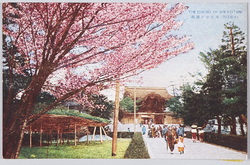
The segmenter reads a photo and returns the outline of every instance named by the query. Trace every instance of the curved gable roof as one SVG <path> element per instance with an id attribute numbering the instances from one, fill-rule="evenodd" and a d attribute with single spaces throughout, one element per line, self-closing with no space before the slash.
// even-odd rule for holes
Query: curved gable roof
<path id="1" fill-rule="evenodd" d="M 136 97 L 139 98 L 143 98 L 147 96 L 149 94 L 157 94 L 164 98 L 166 100 L 168 100 L 173 97 L 174 96 L 172 96 L 167 92 L 166 88 L 162 87 L 125 87 L 125 94 L 132 98 L 134 97 L 134 92 L 136 92 Z"/>

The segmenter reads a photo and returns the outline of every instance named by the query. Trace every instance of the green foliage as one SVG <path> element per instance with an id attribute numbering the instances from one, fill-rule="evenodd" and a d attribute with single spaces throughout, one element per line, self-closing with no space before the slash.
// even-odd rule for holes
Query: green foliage
<path id="1" fill-rule="evenodd" d="M 196 90 L 195 88 L 188 85 L 187 86 L 183 88 L 183 96 L 182 94 L 183 100 L 183 110 L 182 114 L 185 125 L 186 124 L 190 125 L 195 122 L 196 123 L 200 126 L 202 126 L 205 122 L 208 118 L 209 120 L 210 115 L 209 111 L 205 111 L 206 108 L 208 107 L 204 93 L 202 91 L 196 92 L 194 91 Z"/>
<path id="2" fill-rule="evenodd" d="M 145 145 L 142 135 L 140 132 L 136 132 L 132 139 L 132 140 L 129 146 L 126 151 L 125 156 L 124 154 L 124 158 L 135 159 L 149 159 L 150 157 L 148 153 L 147 148 Z"/>
<path id="3" fill-rule="evenodd" d="M 183 103 L 181 102 L 181 98 L 180 96 L 176 96 L 167 101 L 166 106 L 166 108 L 167 106 L 169 110 L 174 113 L 174 117 L 178 118 L 181 117 L 182 117 L 183 107 Z"/>
<path id="4" fill-rule="evenodd" d="M 89 96 L 88 100 L 93 103 L 94 108 L 89 108 L 90 112 L 91 115 L 103 118 L 108 119 L 112 117 L 112 112 L 114 108 L 114 104 L 111 100 L 110 102 L 107 97 L 103 95 L 95 95 L 93 94 Z"/>
<path id="5" fill-rule="evenodd" d="M 35 147 L 30 148 L 28 147 L 22 147 L 20 152 L 19 159 L 73 159 L 122 159 L 131 141 L 131 139 L 119 139 L 118 137 L 117 142 L 117 153 L 116 157 L 112 156 L 112 142 L 111 140 L 107 141 L 103 141 L 102 145 L 99 141 L 90 141 L 88 146 L 85 142 L 78 143 L 76 147 L 75 147 L 73 142 L 68 145 L 67 144 L 56 146 L 56 144 L 50 145 L 51 146 Z M 47 150 L 48 152 L 48 158 L 47 155 Z"/>
<path id="6" fill-rule="evenodd" d="M 60 108 L 55 108 L 57 109 L 53 109 L 47 112 L 46 114 L 57 115 L 63 115 L 72 116 L 84 118 L 92 120 L 99 122 L 110 123 L 110 120 L 94 116 L 93 116 L 89 114 L 81 113 L 71 110 Z M 35 113 L 35 114 L 40 112 L 38 107 L 34 113 Z M 42 110 L 42 107 L 46 105 L 40 105 L 40 110 Z"/>
<path id="7" fill-rule="evenodd" d="M 206 132 L 204 137 L 204 141 L 210 143 L 211 143 L 222 146 L 234 149 L 240 151 L 247 152 L 247 138 L 245 135 L 244 137 L 242 136 L 228 135 L 218 134 Z"/>
<path id="8" fill-rule="evenodd" d="M 204 64 L 208 70 L 208 73 L 204 82 L 198 82 L 194 84 L 200 85 L 201 89 L 197 92 L 189 88 L 184 89 L 182 97 L 183 101 L 183 112 L 180 113 L 183 118 L 185 123 L 190 123 L 192 119 L 197 120 L 198 123 L 204 120 L 210 119 L 216 116 L 222 116 L 224 124 L 227 123 L 231 124 L 235 117 L 242 114 L 246 115 L 247 109 L 247 54 L 245 38 L 244 33 L 237 26 L 232 23 L 226 23 L 225 26 L 225 31 L 223 32 L 222 43 L 219 49 L 214 50 L 210 49 L 210 51 L 206 53 L 200 53 L 200 59 Z"/>
<path id="9" fill-rule="evenodd" d="M 134 132 L 117 132 L 117 137 L 120 138 L 132 138 L 134 136 Z M 107 132 L 107 135 L 111 137 L 113 137 L 113 132 Z"/>
<path id="10" fill-rule="evenodd" d="M 35 101 L 37 103 L 49 104 L 53 103 L 56 99 L 56 97 L 47 92 L 40 92 Z"/>
<path id="11" fill-rule="evenodd" d="M 120 101 L 120 105 L 121 109 L 126 110 L 128 112 L 134 112 L 134 101 L 129 97 L 126 96 Z M 136 111 L 138 111 L 140 106 L 141 105 L 137 105 L 142 101 L 141 99 L 137 99 L 136 102 Z"/>

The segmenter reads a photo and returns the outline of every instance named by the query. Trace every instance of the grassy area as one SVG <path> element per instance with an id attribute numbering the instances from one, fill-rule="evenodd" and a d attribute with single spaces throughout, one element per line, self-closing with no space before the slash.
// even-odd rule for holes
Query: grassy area
<path id="1" fill-rule="evenodd" d="M 65 144 L 60 146 L 61 145 L 57 146 L 53 144 L 52 146 L 34 147 L 31 148 L 27 147 L 22 147 L 20 152 L 19 159 L 47 159 L 45 158 L 52 159 L 64 159 L 62 158 L 74 159 L 120 159 L 124 158 L 124 155 L 131 141 L 131 139 L 123 139 L 119 138 L 117 142 L 117 156 L 113 157 L 111 156 L 112 152 L 112 142 L 111 140 L 107 141 L 103 141 L 102 145 L 99 141 L 90 141 L 89 145 L 88 145 L 84 142 L 78 144 L 75 148 L 74 143 L 70 143 L 70 145 Z M 48 150 L 48 154 L 47 156 L 47 152 Z"/>

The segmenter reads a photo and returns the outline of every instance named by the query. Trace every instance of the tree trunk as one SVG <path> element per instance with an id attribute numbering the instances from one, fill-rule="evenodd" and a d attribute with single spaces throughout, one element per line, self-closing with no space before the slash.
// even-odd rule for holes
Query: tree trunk
<path id="1" fill-rule="evenodd" d="M 244 114 L 242 114 L 240 115 L 244 122 L 247 128 L 247 119 Z"/>
<path id="2" fill-rule="evenodd" d="M 15 122 L 15 128 L 12 132 L 8 133 L 5 131 L 4 130 L 3 139 L 3 158 L 8 159 L 17 159 L 20 151 L 24 134 L 24 130 L 26 126 L 27 122 L 27 120 L 22 121 L 21 119 Z"/>
<path id="3" fill-rule="evenodd" d="M 218 134 L 221 134 L 221 120 L 218 114 L 217 118 L 218 126 Z"/>
<path id="4" fill-rule="evenodd" d="M 202 129 L 204 129 L 208 123 L 208 120 L 206 120 L 202 127 Z"/>
<path id="5" fill-rule="evenodd" d="M 235 116 L 231 116 L 231 133 L 232 135 L 236 135 L 236 121 Z"/>
<path id="6" fill-rule="evenodd" d="M 4 125 L 3 132 L 3 157 L 7 159 L 13 159 L 18 158 L 19 152 L 21 148 L 24 132 L 25 129 L 28 122 L 27 119 L 32 115 L 32 111 L 34 106 L 34 101 L 37 96 L 41 90 L 42 87 L 45 81 L 48 76 L 50 71 L 46 70 L 47 71 L 41 72 L 39 74 L 35 79 L 34 77 L 32 81 L 30 84 L 26 89 L 20 100 L 18 105 L 15 103 L 12 102 L 10 105 L 11 105 L 10 110 L 15 113 L 13 113 L 8 116 L 5 116 L 8 114 L 9 110 L 8 111 L 4 111 L 4 117 L 8 117 L 4 120 L 5 123 Z M 12 106 L 16 104 L 16 107 Z M 4 107 L 8 109 L 10 107 Z"/>
<path id="7" fill-rule="evenodd" d="M 239 120 L 241 131 L 241 135 L 244 136 L 245 136 L 244 125 L 243 126 L 244 122 L 244 121 L 241 115 L 239 115 Z"/>

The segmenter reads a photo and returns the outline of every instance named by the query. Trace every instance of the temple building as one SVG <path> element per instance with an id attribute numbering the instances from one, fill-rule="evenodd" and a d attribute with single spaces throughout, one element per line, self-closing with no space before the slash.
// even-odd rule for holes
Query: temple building
<path id="1" fill-rule="evenodd" d="M 139 109 L 136 113 L 136 122 L 139 123 L 147 124 L 149 120 L 153 120 L 153 123 L 158 124 L 180 124 L 184 121 L 180 118 L 177 119 L 173 117 L 173 113 L 168 111 L 166 111 L 166 102 L 173 97 L 167 92 L 166 88 L 156 87 L 125 87 L 125 89 L 124 98 L 125 96 L 129 97 L 134 100 L 134 96 L 138 99 L 136 100 L 141 99 L 140 105 L 138 105 Z M 123 111 L 123 113 L 120 119 L 120 122 L 125 124 L 126 123 L 134 123 L 134 113 L 131 113 Z"/>

